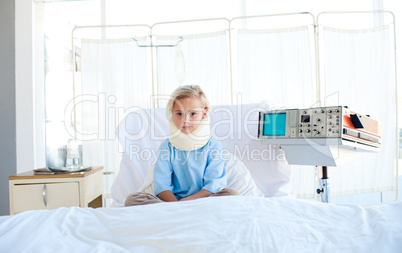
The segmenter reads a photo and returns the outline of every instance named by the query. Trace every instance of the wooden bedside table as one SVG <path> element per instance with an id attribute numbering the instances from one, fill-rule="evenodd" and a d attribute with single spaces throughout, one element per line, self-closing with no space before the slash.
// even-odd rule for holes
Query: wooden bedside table
<path id="1" fill-rule="evenodd" d="M 103 167 L 94 167 L 91 170 L 83 172 L 60 174 L 35 174 L 31 171 L 11 176 L 9 178 L 10 210 L 10 216 L 27 210 L 50 209 L 75 206 L 84 207 L 102 207 L 103 199 L 102 200 L 103 186 Z"/>

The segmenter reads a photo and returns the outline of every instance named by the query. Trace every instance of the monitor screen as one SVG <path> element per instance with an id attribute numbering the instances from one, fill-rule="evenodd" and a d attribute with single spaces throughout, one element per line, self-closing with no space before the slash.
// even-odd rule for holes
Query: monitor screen
<path id="1" fill-rule="evenodd" d="M 283 113 L 268 113 L 264 115 L 263 130 L 263 135 L 268 136 L 285 136 L 286 134 L 286 114 L 285 112 Z"/>

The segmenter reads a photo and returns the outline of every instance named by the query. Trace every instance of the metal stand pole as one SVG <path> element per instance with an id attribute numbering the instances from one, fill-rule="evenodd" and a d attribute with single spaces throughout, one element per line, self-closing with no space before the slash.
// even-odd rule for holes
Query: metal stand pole
<path id="1" fill-rule="evenodd" d="M 330 187 L 329 180 L 327 172 L 327 166 L 322 166 L 322 177 L 320 181 L 321 187 L 322 187 L 321 189 L 317 189 L 317 194 L 321 194 L 321 202 L 325 203 L 329 203 L 330 201 Z"/>

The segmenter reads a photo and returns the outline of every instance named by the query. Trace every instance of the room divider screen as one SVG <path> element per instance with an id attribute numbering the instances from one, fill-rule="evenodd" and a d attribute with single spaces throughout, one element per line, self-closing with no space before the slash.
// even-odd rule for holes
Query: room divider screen
<path id="1" fill-rule="evenodd" d="M 371 115 L 383 125 L 383 147 L 379 153 L 369 158 L 363 153 L 350 164 L 330 170 L 330 176 L 337 182 L 332 189 L 333 196 L 378 192 L 392 192 L 391 196 L 395 196 L 398 156 L 397 130 L 394 21 L 392 13 L 386 12 L 354 13 L 323 13 L 317 16 L 304 12 L 260 16 L 238 17 L 229 20 L 224 18 L 158 23 L 151 26 L 143 25 L 76 27 L 72 35 L 74 54 L 74 96 L 70 113 L 66 113 L 67 131 L 74 137 L 82 140 L 83 164 L 102 164 L 110 176 L 106 181 L 105 191 L 109 192 L 114 173 L 118 172 L 121 155 L 115 133 L 117 125 L 128 110 L 164 107 L 171 92 L 181 84 L 198 84 L 203 87 L 213 105 L 252 103 L 269 103 L 271 108 L 304 108 L 317 106 L 344 105 Z M 292 166 L 292 185 L 297 197 L 314 198 L 320 171 L 312 166 Z M 379 17 L 382 23 L 373 22 Z"/>

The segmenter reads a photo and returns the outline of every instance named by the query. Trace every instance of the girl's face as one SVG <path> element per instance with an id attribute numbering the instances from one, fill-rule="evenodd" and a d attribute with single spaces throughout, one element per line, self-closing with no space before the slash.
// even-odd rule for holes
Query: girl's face
<path id="1" fill-rule="evenodd" d="M 194 131 L 199 125 L 202 120 L 206 117 L 207 113 L 207 109 L 203 108 L 200 99 L 196 97 L 190 97 L 184 98 L 178 100 L 174 104 L 172 113 L 174 122 L 176 127 L 184 134 L 188 134 Z"/>

